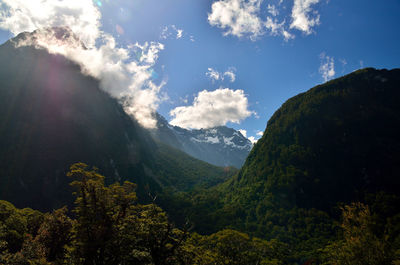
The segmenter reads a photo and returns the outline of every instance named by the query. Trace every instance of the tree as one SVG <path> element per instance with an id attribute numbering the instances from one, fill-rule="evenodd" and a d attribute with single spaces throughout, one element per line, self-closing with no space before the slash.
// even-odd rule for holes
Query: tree
<path id="1" fill-rule="evenodd" d="M 116 183 L 108 187 L 104 186 L 104 177 L 98 173 L 96 168 L 90 169 L 85 163 L 78 163 L 71 166 L 68 176 L 75 180 L 70 184 L 75 190 L 76 199 L 74 212 L 76 216 L 76 222 L 73 229 L 73 242 L 69 256 L 71 262 L 85 265 L 98 264 L 173 264 L 178 259 L 176 255 L 186 236 L 186 232 L 177 229 L 169 222 L 166 214 L 160 208 L 153 204 L 147 205 L 138 205 L 135 191 L 136 185 L 127 181 L 122 184 Z"/>
<path id="2" fill-rule="evenodd" d="M 329 245 L 324 249 L 325 257 L 325 264 L 340 265 L 386 265 L 393 264 L 396 258 L 396 244 L 388 240 L 390 237 L 390 231 L 386 229 L 384 233 L 376 235 L 374 227 L 376 224 L 373 220 L 369 207 L 361 203 L 352 203 L 352 204 L 342 207 L 342 222 L 341 226 L 342 230 L 342 239 L 334 242 Z"/>

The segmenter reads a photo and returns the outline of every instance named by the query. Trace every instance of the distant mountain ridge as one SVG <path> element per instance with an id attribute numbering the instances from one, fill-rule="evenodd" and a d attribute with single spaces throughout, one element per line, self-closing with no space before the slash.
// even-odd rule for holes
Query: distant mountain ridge
<path id="1" fill-rule="evenodd" d="M 222 126 L 206 129 L 197 129 L 189 130 L 176 126 L 170 125 L 166 119 L 159 114 L 156 114 L 157 124 L 157 128 L 150 131 L 152 135 L 156 140 L 183 151 L 196 158 L 217 166 L 232 166 L 239 168 L 242 166 L 253 145 L 250 140 L 243 136 L 240 132 L 226 126 Z"/>

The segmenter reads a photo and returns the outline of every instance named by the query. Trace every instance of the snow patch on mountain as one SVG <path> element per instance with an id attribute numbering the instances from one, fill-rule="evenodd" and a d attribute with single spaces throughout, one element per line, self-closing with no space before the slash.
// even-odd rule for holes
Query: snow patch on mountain
<path id="1" fill-rule="evenodd" d="M 196 129 L 190 130 L 175 126 L 170 125 L 165 118 L 158 114 L 157 118 L 158 122 L 158 126 L 157 130 L 151 130 L 152 134 L 157 140 L 181 150 L 196 158 L 218 166 L 233 166 L 240 168 L 243 164 L 248 154 L 254 145 L 244 136 L 240 132 L 226 126 L 222 126 L 206 129 Z"/>

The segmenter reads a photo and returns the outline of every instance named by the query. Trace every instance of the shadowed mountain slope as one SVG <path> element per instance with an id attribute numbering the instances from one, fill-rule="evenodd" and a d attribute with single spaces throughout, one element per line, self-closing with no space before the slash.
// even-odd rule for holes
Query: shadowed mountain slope
<path id="1" fill-rule="evenodd" d="M 32 33 L 24 33 L 0 46 L 0 199 L 11 201 L 19 207 L 29 206 L 37 209 L 48 210 L 71 202 L 69 180 L 65 175 L 70 165 L 79 161 L 99 167 L 101 173 L 107 176 L 106 183 L 128 179 L 138 184 L 138 195 L 145 200 L 148 192 L 156 193 L 168 185 L 179 189 L 188 190 L 200 183 L 205 184 L 209 179 L 212 183 L 226 180 L 224 169 L 194 159 L 176 150 L 161 152 L 146 130 L 140 127 L 136 121 L 126 114 L 120 104 L 106 93 L 99 89 L 99 81 L 81 73 L 80 67 L 62 56 L 50 54 L 45 50 L 27 46 L 16 48 L 14 43 Z M 181 168 L 174 174 L 170 172 L 171 168 L 178 168 L 176 164 L 172 166 L 161 161 L 174 161 L 175 157 L 179 157 Z M 191 172 L 198 170 L 204 174 L 191 174 L 184 170 L 186 160 L 190 161 Z M 164 157 L 176 152 L 180 154 L 168 159 Z"/>
<path id="2" fill-rule="evenodd" d="M 277 110 L 268 122 L 264 135 L 255 146 L 237 177 L 231 184 L 236 190 L 247 189 L 242 201 L 255 201 L 249 198 L 250 194 L 259 194 L 262 201 L 268 197 L 269 202 L 282 206 L 295 206 L 311 208 L 328 209 L 340 201 L 346 202 L 362 198 L 366 192 L 388 191 L 398 193 L 400 165 L 400 70 L 378 70 L 367 68 L 328 82 L 290 99 Z"/>

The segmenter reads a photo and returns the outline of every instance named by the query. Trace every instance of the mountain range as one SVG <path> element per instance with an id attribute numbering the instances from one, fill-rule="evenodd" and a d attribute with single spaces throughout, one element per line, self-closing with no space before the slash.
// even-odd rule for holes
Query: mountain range
<path id="1" fill-rule="evenodd" d="M 211 164 L 224 167 L 229 166 L 233 166 L 239 168 L 242 166 L 253 145 L 250 140 L 243 136 L 240 132 L 225 126 L 221 126 L 212 128 L 195 130 L 196 129 L 190 130 L 176 126 L 170 125 L 166 119 L 160 115 L 156 113 L 157 124 L 157 128 L 150 131 L 155 140 L 164 143 L 180 150 L 198 159 L 202 160 Z"/>
<path id="2" fill-rule="evenodd" d="M 141 202 L 154 202 L 159 194 L 158 201 L 177 225 L 183 224 L 188 218 L 196 232 L 208 234 L 227 228 L 233 228 L 264 239 L 277 240 L 288 247 L 290 254 L 283 253 L 296 261 L 319 256 L 322 248 L 337 238 L 339 214 L 337 209 L 351 209 L 341 206 L 352 202 L 365 203 L 371 210 L 370 222 L 375 238 L 399 243 L 400 197 L 400 140 L 400 69 L 380 70 L 365 68 L 320 85 L 287 100 L 273 115 L 268 122 L 262 138 L 253 146 L 240 132 L 224 127 L 196 130 L 188 130 L 171 125 L 160 115 L 156 114 L 158 128 L 151 131 L 146 130 L 127 114 L 119 102 L 100 89 L 99 81 L 82 73 L 79 66 L 65 58 L 31 46 L 14 46 L 17 41 L 32 33 L 24 33 L 0 46 L 0 199 L 9 201 L 20 207 L 30 207 L 47 211 L 72 203 L 71 191 L 66 173 L 70 165 L 79 161 L 98 167 L 100 172 L 106 176 L 106 184 L 128 180 L 137 183 L 137 193 Z M 390 231 L 390 238 L 383 237 L 385 231 Z M 240 167 L 238 171 L 229 165 Z"/>
<path id="3" fill-rule="evenodd" d="M 177 190 L 190 190 L 195 186 L 221 182 L 235 170 L 223 169 L 193 158 L 180 151 L 163 144 L 156 144 L 148 132 L 139 125 L 133 118 L 126 114 L 119 102 L 101 89 L 98 80 L 83 74 L 79 66 L 61 55 L 50 54 L 46 49 L 38 49 L 32 46 L 16 46 L 18 42 L 32 36 L 35 33 L 23 33 L 0 46 L 0 199 L 8 200 L 20 207 L 29 206 L 38 209 L 49 210 L 72 202 L 68 179 L 65 175 L 70 165 L 79 161 L 98 167 L 103 174 L 107 176 L 106 182 L 130 180 L 138 184 L 138 194 L 143 200 L 150 199 L 147 193 L 156 193 L 167 187 Z M 56 30 L 61 39 L 65 37 L 65 31 Z"/>

